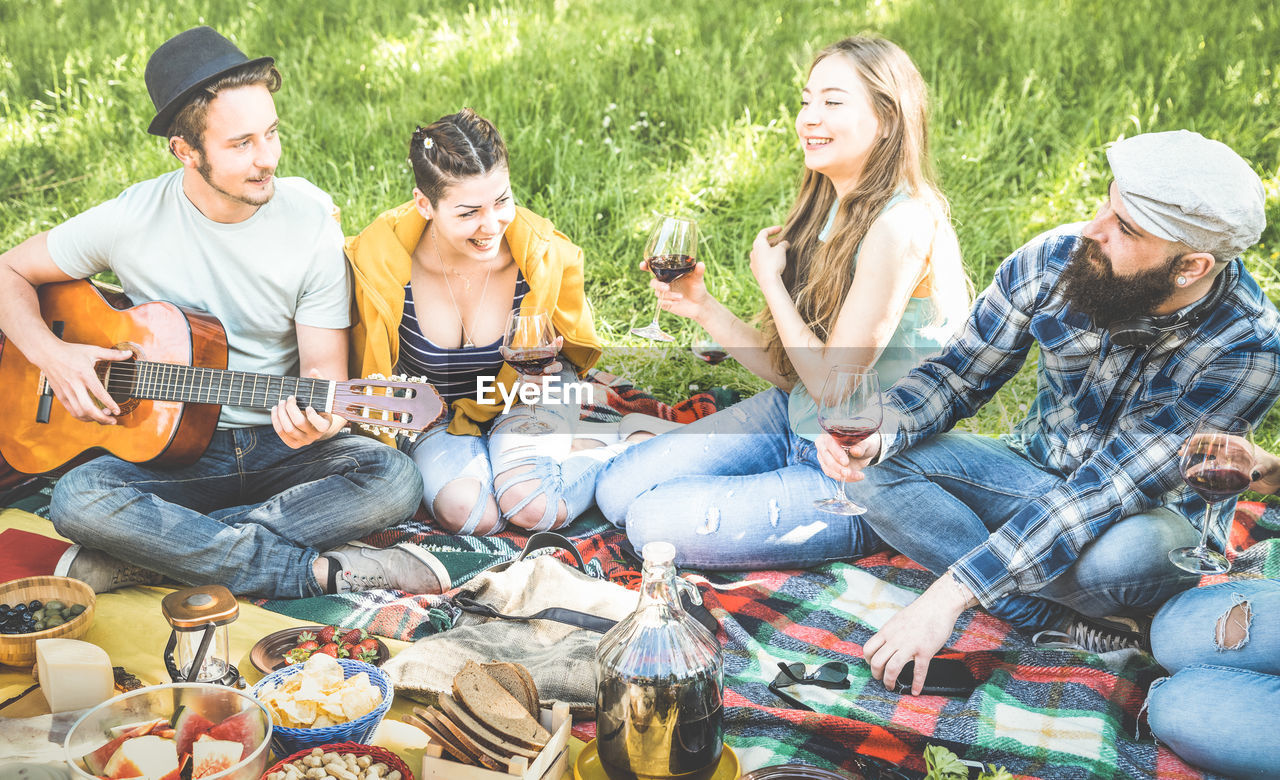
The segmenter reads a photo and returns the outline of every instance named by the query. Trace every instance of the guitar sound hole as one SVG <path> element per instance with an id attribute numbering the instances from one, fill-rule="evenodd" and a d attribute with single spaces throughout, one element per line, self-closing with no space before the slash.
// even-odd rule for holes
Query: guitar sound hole
<path id="1" fill-rule="evenodd" d="M 134 357 L 121 361 L 105 361 L 97 365 L 97 373 L 112 398 L 121 409 L 121 416 L 127 415 L 137 408 L 139 401 L 131 395 L 134 385 L 134 365 L 139 353 L 136 345 L 125 343 L 114 346 L 115 349 L 129 350 L 134 353 Z"/>

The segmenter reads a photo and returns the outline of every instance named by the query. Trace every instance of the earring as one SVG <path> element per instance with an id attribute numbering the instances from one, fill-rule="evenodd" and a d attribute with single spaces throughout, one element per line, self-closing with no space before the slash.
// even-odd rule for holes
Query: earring
<path id="1" fill-rule="evenodd" d="M 1177 276 L 1176 283 L 1180 286 L 1185 286 L 1187 283 L 1187 278 L 1184 276 Z"/>

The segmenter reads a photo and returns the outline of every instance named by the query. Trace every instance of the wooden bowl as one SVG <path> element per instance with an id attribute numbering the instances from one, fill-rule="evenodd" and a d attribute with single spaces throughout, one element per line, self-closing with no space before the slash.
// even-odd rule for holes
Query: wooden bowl
<path id="1" fill-rule="evenodd" d="M 0 585 L 0 603 L 9 604 L 26 603 L 36 599 L 45 602 L 56 599 L 68 604 L 82 604 L 85 608 L 84 612 L 64 624 L 40 631 L 26 634 L 0 634 L 0 664 L 23 667 L 30 667 L 36 661 L 36 641 L 45 638 L 60 638 L 77 639 L 86 634 L 92 624 L 95 608 L 95 595 L 91 587 L 82 581 L 67 577 L 53 576 L 39 576 L 14 580 Z"/>

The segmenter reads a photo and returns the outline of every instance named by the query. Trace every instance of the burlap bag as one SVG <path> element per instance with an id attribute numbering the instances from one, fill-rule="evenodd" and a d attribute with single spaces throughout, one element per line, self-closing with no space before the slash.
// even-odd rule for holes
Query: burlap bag
<path id="1" fill-rule="evenodd" d="M 520 663 L 529 669 L 543 702 L 565 701 L 579 718 L 594 715 L 596 687 L 594 660 L 596 647 L 603 634 L 551 620 L 513 621 L 464 613 L 451 630 L 423 638 L 401 651 L 382 667 L 396 688 L 433 703 L 437 693 L 451 691 L 453 677 L 469 659 L 479 662 L 500 661 Z M 639 594 L 610 582 L 592 578 L 547 555 L 512 563 L 505 571 L 482 573 L 462 587 L 457 594 L 493 608 L 506 615 L 528 616 L 550 608 L 564 608 L 618 622 L 636 609 Z"/>

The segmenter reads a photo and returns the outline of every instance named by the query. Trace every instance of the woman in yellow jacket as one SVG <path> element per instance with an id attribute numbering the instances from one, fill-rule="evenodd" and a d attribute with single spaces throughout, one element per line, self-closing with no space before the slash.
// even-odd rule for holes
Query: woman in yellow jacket
<path id="1" fill-rule="evenodd" d="M 578 405 L 543 403 L 541 418 L 556 416 L 556 433 L 526 436 L 511 431 L 529 408 L 515 404 L 505 413 L 501 393 L 513 390 L 518 378 L 499 352 L 505 324 L 511 312 L 549 311 L 561 345 L 562 381 L 573 382 L 599 358 L 601 350 L 583 289 L 583 252 L 543 218 L 513 204 L 506 147 L 493 124 L 466 108 L 413 132 L 409 157 L 415 176 L 414 200 L 384 213 L 345 246 L 354 276 L 356 323 L 352 330 L 352 375 L 403 373 L 427 377 L 450 405 L 445 417 L 414 442 L 402 444 L 421 470 L 425 487 L 423 503 L 441 528 L 459 534 L 490 534 L 510 523 L 533 530 L 564 525 L 591 505 L 597 473 L 615 447 L 574 451 L 570 434 L 577 425 Z"/>

